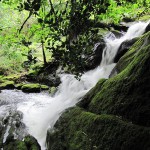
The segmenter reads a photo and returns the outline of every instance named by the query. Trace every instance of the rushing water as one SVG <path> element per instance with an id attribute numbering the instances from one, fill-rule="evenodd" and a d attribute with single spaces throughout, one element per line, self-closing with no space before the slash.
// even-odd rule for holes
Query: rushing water
<path id="1" fill-rule="evenodd" d="M 35 137 L 38 141 L 42 148 L 42 150 L 46 150 L 45 146 L 46 134 L 48 128 L 52 128 L 57 120 L 64 110 L 69 107 L 73 106 L 93 87 L 97 82 L 101 78 L 108 78 L 109 75 L 114 66 L 113 60 L 121 43 L 126 40 L 134 38 L 140 36 L 144 31 L 148 23 L 139 22 L 131 26 L 128 30 L 121 38 L 117 39 L 113 34 L 108 34 L 110 35 L 105 37 L 106 47 L 103 52 L 103 56 L 102 60 L 101 65 L 93 70 L 87 72 L 83 74 L 80 81 L 76 80 L 73 75 L 67 74 L 61 74 L 61 83 L 56 94 L 53 97 L 45 93 L 31 94 L 26 94 L 20 91 L 12 90 L 3 90 L 0 94 L 0 117 L 6 116 L 8 111 L 12 110 L 19 111 L 23 113 L 23 121 L 26 126 L 28 133 Z M 8 126 L 5 137 L 3 141 L 5 141 L 8 133 L 9 128 Z"/>

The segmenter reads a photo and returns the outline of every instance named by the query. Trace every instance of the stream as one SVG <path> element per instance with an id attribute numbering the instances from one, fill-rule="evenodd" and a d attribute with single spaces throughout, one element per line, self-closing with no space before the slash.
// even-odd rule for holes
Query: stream
<path id="1" fill-rule="evenodd" d="M 99 79 L 104 78 L 108 78 L 112 70 L 115 66 L 115 63 L 113 63 L 113 60 L 121 43 L 126 40 L 130 40 L 131 39 L 139 36 L 144 33 L 145 29 L 148 24 L 148 23 L 140 22 L 132 24 L 126 33 L 120 38 L 116 38 L 114 34 L 110 33 L 104 37 L 106 44 L 105 50 L 104 48 L 103 53 L 102 61 L 99 67 L 96 68 L 83 74 L 80 81 L 76 80 L 73 75 L 69 74 L 60 74 L 61 79 L 61 83 L 59 87 L 57 92 L 52 96 L 47 93 L 42 92 L 40 93 L 32 93 L 28 94 L 18 90 L 3 90 L 0 94 L 0 118 L 4 118 L 14 112 L 20 112 L 22 115 L 22 121 L 25 125 L 24 132 L 21 132 L 22 136 L 26 134 L 26 132 L 30 134 L 35 137 L 38 141 L 40 145 L 42 150 L 45 150 L 46 148 L 45 144 L 47 129 L 52 128 L 60 116 L 66 109 L 70 107 L 75 106 L 76 103 L 80 101 L 83 96 L 97 83 Z M 6 132 L 4 136 L 3 142 L 5 142 L 8 135 L 10 127 L 8 126 Z"/>

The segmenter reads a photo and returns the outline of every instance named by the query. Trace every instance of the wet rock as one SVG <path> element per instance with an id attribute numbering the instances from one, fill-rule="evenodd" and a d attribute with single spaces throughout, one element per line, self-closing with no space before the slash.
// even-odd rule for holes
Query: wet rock
<path id="1" fill-rule="evenodd" d="M 5 128 L 0 121 L 0 148 L 4 147 L 3 146 L 3 137 L 5 132 Z"/>
<path id="2" fill-rule="evenodd" d="M 26 143 L 27 150 L 41 150 L 41 148 L 36 139 L 32 136 L 29 135 L 25 137 L 24 140 L 25 145 Z"/>
<path id="3" fill-rule="evenodd" d="M 33 82 L 43 84 L 50 86 L 55 86 L 55 87 L 59 85 L 61 83 L 60 78 L 57 73 L 57 70 L 59 66 L 59 63 L 56 61 L 52 61 L 54 62 L 49 62 L 51 63 L 47 64 L 47 66 L 42 67 L 37 70 L 36 69 L 32 71 L 29 72 L 26 76 L 27 79 L 25 79 L 29 82 Z"/>
<path id="4" fill-rule="evenodd" d="M 102 39 L 99 43 L 95 44 L 95 46 L 92 53 L 89 55 L 85 57 L 87 57 L 86 61 L 85 70 L 87 71 L 93 69 L 99 65 L 100 65 L 100 63 L 102 59 L 103 50 L 105 46 L 105 43 Z"/>
<path id="5" fill-rule="evenodd" d="M 12 112 L 10 111 L 5 117 L 1 118 L 2 121 L 0 123 L 0 147 L 4 149 L 5 150 L 18 149 L 22 150 L 20 146 L 23 144 L 22 141 L 23 138 L 26 133 L 25 129 L 25 125 L 21 122 L 22 117 L 22 113 L 20 112 L 12 111 Z M 18 148 L 18 144 L 20 145 Z"/>
<path id="6" fill-rule="evenodd" d="M 39 93 L 41 91 L 40 88 L 40 84 L 26 84 L 24 85 L 23 85 L 21 89 L 23 92 L 32 93 Z"/>
<path id="7" fill-rule="evenodd" d="M 21 84 L 16 84 L 15 87 L 16 89 L 21 90 L 21 89 L 23 85 L 23 83 L 19 83 Z"/>
<path id="8" fill-rule="evenodd" d="M 121 20 L 124 22 L 134 22 L 135 20 L 135 18 L 125 17 Z"/>
<path id="9" fill-rule="evenodd" d="M 55 95 L 56 91 L 57 93 L 57 88 L 55 87 L 51 87 L 49 91 L 49 92 L 52 96 Z"/>
<path id="10" fill-rule="evenodd" d="M 41 85 L 41 90 L 49 90 L 49 87 L 46 85 Z"/>
<path id="11" fill-rule="evenodd" d="M 115 67 L 114 67 L 111 72 L 109 76 L 109 78 L 111 78 L 118 74 L 117 68 Z"/>
<path id="12" fill-rule="evenodd" d="M 119 31 L 115 30 L 111 30 L 111 32 L 116 36 L 114 37 L 119 38 L 123 36 L 123 33 Z"/>
<path id="13" fill-rule="evenodd" d="M 145 34 L 146 33 L 150 31 L 150 23 L 149 23 L 146 28 L 145 30 Z"/>
<path id="14" fill-rule="evenodd" d="M 41 85 L 37 83 L 36 84 L 32 83 L 28 83 L 30 84 L 24 84 L 21 88 L 22 91 L 28 93 L 38 93 L 42 91 L 43 90 L 48 90 L 49 88 L 49 87 L 45 85 Z"/>
<path id="15" fill-rule="evenodd" d="M 0 90 L 5 89 L 14 89 L 15 87 L 14 82 L 12 81 L 6 81 L 8 80 L 4 81 L 4 82 L 0 84 Z"/>
<path id="16" fill-rule="evenodd" d="M 130 48 L 138 39 L 139 38 L 135 38 L 133 39 L 124 41 L 120 46 L 114 59 L 114 61 L 116 64 L 119 60 Z"/>
<path id="17" fill-rule="evenodd" d="M 17 82 L 21 77 L 21 75 L 15 74 L 11 74 L 13 75 L 4 76 L 3 79 L 5 80 Z"/>
<path id="18" fill-rule="evenodd" d="M 14 138 L 13 136 L 9 136 L 6 141 L 3 147 L 4 150 L 41 150 L 40 146 L 35 138 L 29 135 L 25 137 L 23 141 L 22 140 L 14 139 Z"/>
<path id="19" fill-rule="evenodd" d="M 114 30 L 126 32 L 128 30 L 128 26 L 127 26 L 123 24 L 118 24 L 120 25 L 114 24 L 112 24 L 109 26 L 114 28 Z"/>

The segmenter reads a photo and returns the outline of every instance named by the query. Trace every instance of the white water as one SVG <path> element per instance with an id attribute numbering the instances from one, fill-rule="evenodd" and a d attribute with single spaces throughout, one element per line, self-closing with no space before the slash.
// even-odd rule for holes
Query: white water
<path id="1" fill-rule="evenodd" d="M 29 134 L 33 135 L 37 139 L 41 146 L 43 150 L 47 149 L 45 147 L 46 133 L 48 128 L 52 128 L 57 120 L 64 110 L 70 107 L 75 105 L 97 82 L 101 78 L 108 78 L 109 75 L 115 64 L 112 63 L 118 49 L 121 43 L 127 39 L 131 39 L 140 35 L 144 32 L 144 30 L 148 23 L 139 22 L 131 26 L 126 34 L 122 38 L 118 39 L 113 36 L 107 36 L 105 39 L 107 45 L 103 52 L 103 56 L 101 65 L 93 70 L 87 72 L 83 74 L 80 81 L 76 80 L 73 75 L 65 74 L 61 74 L 61 79 L 62 83 L 59 87 L 58 92 L 52 97 L 47 94 L 43 93 L 35 94 L 26 94 L 19 91 L 12 91 L 4 90 L 0 95 L 1 97 L 7 96 L 7 101 L 5 98 L 1 98 L 7 103 L 4 105 L 0 106 L 0 115 L 5 115 L 6 110 L 11 109 L 17 109 L 23 113 L 23 121 L 27 127 Z"/>
<path id="2" fill-rule="evenodd" d="M 102 62 L 101 63 L 102 66 L 109 64 L 111 64 L 113 62 L 113 58 L 114 58 L 121 43 L 124 41 L 132 39 L 136 37 L 138 37 L 144 33 L 145 29 L 149 22 L 145 23 L 146 22 L 139 22 L 137 23 L 136 23 L 129 27 L 129 28 L 126 34 L 123 34 L 125 35 L 118 39 L 112 34 L 112 33 L 105 37 L 105 41 L 107 45 L 105 49 L 104 49 Z"/>

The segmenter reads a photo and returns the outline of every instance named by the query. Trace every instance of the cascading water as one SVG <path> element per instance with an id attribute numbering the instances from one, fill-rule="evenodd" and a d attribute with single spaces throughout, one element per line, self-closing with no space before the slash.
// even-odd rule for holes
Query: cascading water
<path id="1" fill-rule="evenodd" d="M 126 40 L 134 38 L 141 35 L 144 31 L 148 23 L 138 22 L 140 23 L 136 23 L 130 27 L 126 34 L 124 34 L 121 38 L 117 39 L 114 35 L 105 37 L 106 47 L 103 52 L 103 55 L 101 65 L 93 70 L 87 72 L 83 74 L 80 81 L 76 80 L 73 75 L 67 74 L 60 74 L 61 80 L 61 84 L 58 89 L 57 93 L 53 96 L 49 96 L 49 95 L 45 93 L 33 94 L 26 94 L 19 91 L 13 91 L 5 90 L 0 93 L 2 103 L 4 104 L 0 106 L 0 116 L 5 116 L 6 114 L 5 112 L 11 109 L 23 112 L 23 121 L 26 126 L 28 133 L 35 137 L 38 141 L 41 146 L 42 150 L 46 150 L 45 146 L 46 134 L 48 128 L 52 128 L 64 110 L 75 105 L 79 101 L 97 82 L 101 78 L 108 78 L 109 75 L 114 66 L 113 60 L 121 43 Z M 6 135 L 9 132 L 7 131 Z M 5 137 L 4 141 L 7 138 Z"/>

